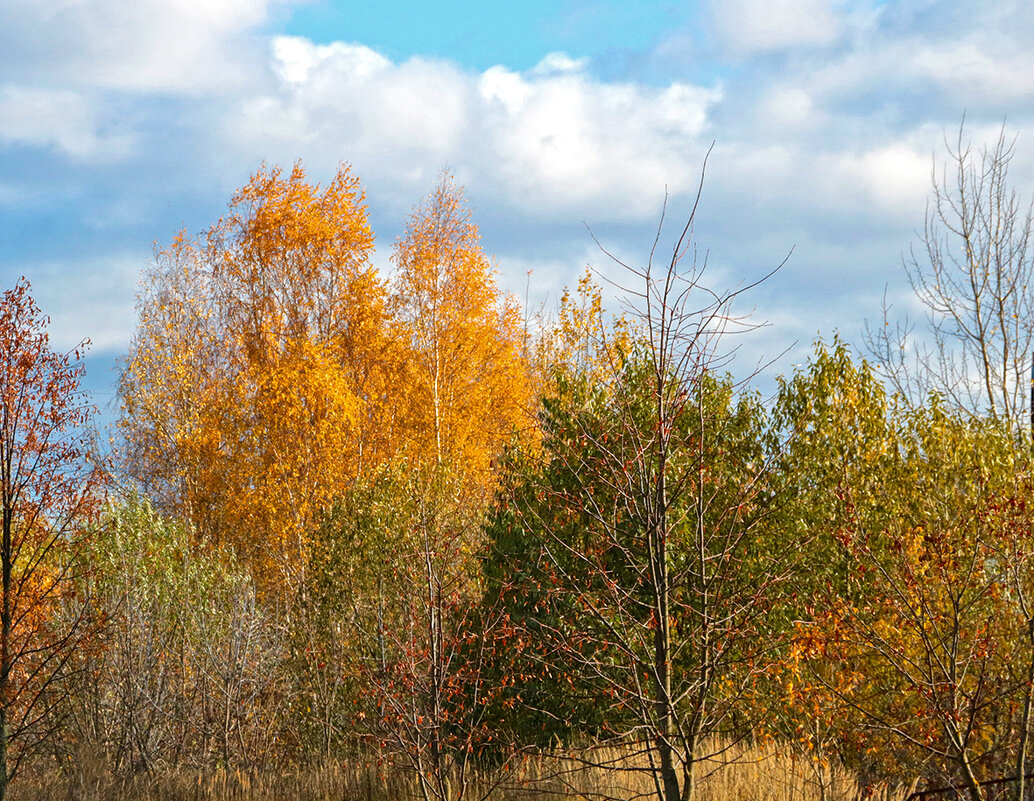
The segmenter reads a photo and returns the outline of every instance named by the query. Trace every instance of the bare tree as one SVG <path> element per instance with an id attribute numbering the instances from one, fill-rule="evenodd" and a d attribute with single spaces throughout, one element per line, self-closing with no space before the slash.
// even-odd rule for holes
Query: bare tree
<path id="1" fill-rule="evenodd" d="M 910 321 L 893 323 L 886 301 L 879 326 L 866 326 L 865 343 L 891 387 L 919 405 L 934 391 L 957 407 L 978 415 L 987 414 L 1013 428 L 1026 410 L 1026 379 L 1034 347 L 1034 248 L 1031 241 L 1033 207 L 1009 185 L 1008 174 L 1016 145 L 1003 126 L 994 144 L 976 150 L 966 137 L 964 119 L 954 143 L 945 138 L 947 162 L 932 170 L 932 194 L 919 244 L 902 260 L 911 285 L 926 312 L 926 331 L 921 333 Z"/>

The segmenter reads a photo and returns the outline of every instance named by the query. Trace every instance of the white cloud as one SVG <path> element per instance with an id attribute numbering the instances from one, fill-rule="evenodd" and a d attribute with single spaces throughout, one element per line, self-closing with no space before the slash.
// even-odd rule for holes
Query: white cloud
<path id="1" fill-rule="evenodd" d="M 313 180 L 322 180 L 344 159 L 366 185 L 381 244 L 377 259 L 382 267 L 406 211 L 429 190 L 440 167 L 452 167 L 476 204 L 475 214 L 502 269 L 501 284 L 522 294 L 525 270 L 532 265 L 532 301 L 577 278 L 586 260 L 605 268 L 579 224 L 584 219 L 616 252 L 642 255 L 664 195 L 692 192 L 706 146 L 717 139 L 698 227 L 702 247 L 712 247 L 715 280 L 736 283 L 749 271 L 769 267 L 796 243 L 797 249 L 770 301 L 780 325 L 805 338 L 838 322 L 849 337 L 879 308 L 866 293 L 900 277 L 900 256 L 922 219 L 931 161 L 968 107 L 968 132 L 977 146 L 994 137 L 1003 115 L 1021 135 L 1012 177 L 1020 189 L 1034 181 L 1034 61 L 1028 46 L 1032 26 L 1029 0 L 988 0 L 987 10 L 967 18 L 965 0 L 894 0 L 712 0 L 713 38 L 698 30 L 671 31 L 652 54 L 625 54 L 605 64 L 555 52 L 527 71 L 498 66 L 479 72 L 442 59 L 414 58 L 397 63 L 361 43 L 318 44 L 299 37 L 266 38 L 261 30 L 280 0 L 0 0 L 0 147 L 32 148 L 32 165 L 18 163 L 0 177 L 0 201 L 31 223 L 38 207 L 61 208 L 62 226 L 43 259 L 59 251 L 110 252 L 114 241 L 144 243 L 170 236 L 181 224 L 196 230 L 216 220 L 223 201 L 264 160 L 287 165 L 302 158 Z M 104 348 L 124 348 L 131 322 L 131 279 L 141 262 L 111 258 L 71 264 L 68 285 L 57 262 L 40 286 L 67 341 L 90 335 Z M 622 78 L 599 78 L 610 67 Z"/>
<path id="2" fill-rule="evenodd" d="M 6 0 L 0 6 L 0 65 L 23 71 L 21 79 L 58 79 L 70 85 L 153 91 L 197 91 L 232 88 L 252 79 L 262 53 L 246 35 L 266 20 L 272 7 L 292 0 L 47 0 Z"/>
<path id="3" fill-rule="evenodd" d="M 241 153 L 250 169 L 260 160 L 290 162 L 302 156 L 311 167 L 328 169 L 343 159 L 355 164 L 364 179 L 382 177 L 393 185 L 407 185 L 414 180 L 422 181 L 418 196 L 428 188 L 423 184 L 450 158 L 467 152 L 462 142 L 473 117 L 468 107 L 475 90 L 470 76 L 445 61 L 413 59 L 397 66 L 366 46 L 339 42 L 321 47 L 301 38 L 277 37 L 273 42 L 274 70 L 280 81 L 266 92 L 250 96 L 224 118 L 224 148 Z"/>
<path id="4" fill-rule="evenodd" d="M 698 169 L 710 107 L 720 99 L 720 91 L 678 82 L 660 89 L 631 83 L 607 83 L 588 76 L 582 62 L 554 52 L 526 74 L 497 66 L 475 75 L 446 62 L 415 58 L 396 65 L 363 45 L 339 43 L 320 47 L 304 39 L 280 37 L 272 42 L 278 89 L 249 99 L 227 129 L 228 137 L 251 152 L 264 147 L 263 158 L 297 147 L 299 142 L 311 144 L 308 153 L 327 165 L 346 158 L 368 180 L 384 179 L 413 198 L 421 196 L 432 173 L 443 164 L 456 166 L 462 179 L 495 188 L 499 202 L 534 216 L 557 212 L 608 219 L 635 219 L 656 213 L 666 188 L 674 194 L 689 189 Z"/>
<path id="5" fill-rule="evenodd" d="M 105 132 L 101 113 L 90 99 L 74 91 L 55 89 L 32 89 L 14 86 L 0 87 L 0 142 L 33 147 L 53 148 L 75 161 L 102 162 L 123 158 L 131 152 L 134 145 L 133 136 L 125 131 Z"/>
<path id="6" fill-rule="evenodd" d="M 983 42 L 958 43 L 944 42 L 940 46 L 918 45 L 912 49 L 912 63 L 917 74 L 933 81 L 944 91 L 974 96 L 979 95 L 998 102 L 1011 101 L 1034 94 L 1034 58 L 1028 48 L 1018 52 L 1001 51 L 990 48 Z"/>
<path id="7" fill-rule="evenodd" d="M 310 40 L 300 37 L 280 36 L 273 39 L 273 51 L 274 69 L 283 82 L 290 84 L 301 85 L 314 79 L 314 74 L 321 69 L 332 79 L 342 79 L 351 81 L 368 79 L 377 73 L 384 71 L 392 65 L 389 60 L 372 49 L 362 45 L 337 42 L 327 45 L 314 45 Z M 325 69 L 330 64 L 333 69 Z"/>
<path id="8" fill-rule="evenodd" d="M 544 77 L 561 74 L 574 73 L 583 71 L 588 64 L 588 58 L 575 59 L 563 52 L 552 52 L 543 57 L 531 70 L 530 74 L 537 77 Z"/>
<path id="9" fill-rule="evenodd" d="M 1034 57 L 1029 50 L 1015 48 L 1007 39 L 998 47 L 979 40 L 954 39 L 932 40 L 920 34 L 886 37 L 873 30 L 852 48 L 836 54 L 824 62 L 812 63 L 797 76 L 818 102 L 848 113 L 853 109 L 863 111 L 873 102 L 894 103 L 907 93 L 913 114 L 929 114 L 939 108 L 949 107 L 956 115 L 966 108 L 972 111 L 983 109 L 1004 113 L 1034 99 Z"/>
<path id="10" fill-rule="evenodd" d="M 768 130 L 775 128 L 783 130 L 798 131 L 813 130 L 825 124 L 827 115 L 816 108 L 812 96 L 807 90 L 797 87 L 777 86 L 762 95 L 758 103 L 758 121 Z"/>
<path id="11" fill-rule="evenodd" d="M 750 55 L 805 47 L 828 46 L 836 41 L 841 31 L 841 20 L 836 10 L 834 0 L 712 0 L 710 12 L 714 27 L 721 43 L 736 55 Z"/>
<path id="12" fill-rule="evenodd" d="M 835 46 L 820 50 L 809 49 L 805 43 L 785 48 L 791 57 L 774 69 L 750 72 L 750 80 L 756 85 L 791 85 L 808 93 L 816 109 L 841 115 L 870 114 L 882 107 L 905 106 L 898 111 L 912 118 L 942 118 L 945 113 L 958 117 L 964 108 L 974 113 L 1011 114 L 1034 98 L 1034 57 L 1028 44 L 1034 27 L 1034 3 L 990 0 L 977 17 L 963 0 L 940 0 L 935 5 L 923 0 L 901 0 L 875 6 L 844 0 L 830 0 L 840 12 Z M 757 0 L 731 0 L 737 3 Z"/>
<path id="13" fill-rule="evenodd" d="M 689 190 L 698 169 L 709 106 L 719 98 L 718 92 L 678 83 L 661 90 L 629 84 L 603 84 L 578 74 L 544 79 L 523 79 L 524 102 L 517 106 L 500 106 L 488 115 L 487 124 L 499 173 L 505 182 L 511 201 L 530 214 L 554 213 L 561 208 L 582 210 L 593 215 L 606 214 L 609 219 L 638 219 L 656 212 L 666 186 L 674 194 Z"/>
<path id="14" fill-rule="evenodd" d="M 841 157 L 834 170 L 847 178 L 850 187 L 864 192 L 870 202 L 890 213 L 916 215 L 921 208 L 930 190 L 931 160 L 929 155 L 920 152 L 903 142 L 896 142 L 858 155 Z"/>
<path id="15" fill-rule="evenodd" d="M 512 72 L 501 66 L 495 66 L 483 73 L 479 81 L 479 90 L 482 98 L 490 102 L 495 101 L 500 102 L 507 113 L 513 115 L 518 114 L 528 101 L 532 93 L 531 86 L 519 73 Z"/>

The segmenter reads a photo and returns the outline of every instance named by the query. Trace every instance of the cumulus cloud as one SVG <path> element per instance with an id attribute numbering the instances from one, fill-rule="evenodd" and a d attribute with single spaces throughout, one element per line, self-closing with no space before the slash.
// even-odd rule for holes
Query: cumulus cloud
<path id="1" fill-rule="evenodd" d="M 1034 130 L 1034 60 L 1027 42 L 1034 27 L 1034 6 L 1012 0 L 991 0 L 978 20 L 964 0 L 907 0 L 879 5 L 833 0 L 810 16 L 836 21 L 818 27 L 829 35 L 825 45 L 806 41 L 775 47 L 776 39 L 759 41 L 744 27 L 742 41 L 719 55 L 731 64 L 746 54 L 780 53 L 738 68 L 724 81 L 725 97 L 711 119 L 725 173 L 720 191 L 767 211 L 767 230 L 798 230 L 798 260 L 806 247 L 821 253 L 822 242 L 833 238 L 859 240 L 867 230 L 897 245 L 888 254 L 870 257 L 890 277 L 897 268 L 897 254 L 911 242 L 913 228 L 921 224 L 933 158 L 944 156 L 944 136 L 951 137 L 965 111 L 974 144 L 992 140 L 1004 117 L 1011 131 L 1021 131 L 1021 152 L 1028 132 Z M 747 13 L 748 6 L 735 0 L 711 7 L 717 25 L 719 14 Z M 1034 178 L 1034 166 L 1017 159 L 1015 177 L 1019 186 Z M 794 19 L 809 1 L 798 3 L 770 3 L 771 17 L 795 8 Z M 875 252 L 875 235 L 863 247 Z M 765 18 L 765 9 L 755 9 L 757 21 Z M 777 24 L 770 31 L 790 30 Z"/>
<path id="2" fill-rule="evenodd" d="M 485 120 L 497 166 L 513 201 L 530 213 L 552 213 L 563 207 L 591 210 L 595 215 L 609 211 L 615 217 L 636 219 L 655 212 L 665 187 L 674 195 L 691 189 L 705 145 L 708 107 L 720 98 L 720 91 L 679 83 L 658 89 L 632 84 L 603 84 L 577 73 L 547 78 L 516 78 L 521 91 L 509 93 L 508 100 L 490 107 Z M 491 86 L 482 85 L 482 97 L 491 104 L 496 98 Z"/>
<path id="3" fill-rule="evenodd" d="M 841 153 L 824 156 L 820 160 L 817 172 L 822 176 L 828 195 L 838 191 L 843 199 L 861 208 L 879 210 L 888 215 L 907 215 L 919 219 L 927 196 L 930 190 L 931 156 L 914 148 L 905 142 L 898 141 L 857 153 Z"/>
<path id="4" fill-rule="evenodd" d="M 300 157 L 316 169 L 326 171 L 342 160 L 352 163 L 366 181 L 411 193 L 415 184 L 425 191 L 435 172 L 454 155 L 465 152 L 461 143 L 472 122 L 468 107 L 473 94 L 472 78 L 451 63 L 418 58 L 396 65 L 366 46 L 340 43 L 320 47 L 304 39 L 280 37 L 273 41 L 273 63 L 278 82 L 263 93 L 248 96 L 222 120 L 223 148 L 243 154 L 252 167 L 260 159 L 290 163 Z"/>
<path id="5" fill-rule="evenodd" d="M 1034 57 L 1029 46 L 1030 31 L 1034 30 L 1034 4 L 997 0 L 986 4 L 979 19 L 973 17 L 971 6 L 963 0 L 944 0 L 935 4 L 919 0 L 905 0 L 873 6 L 841 0 L 835 8 L 837 35 L 829 41 L 836 44 L 818 51 L 804 43 L 785 49 L 786 59 L 776 67 L 770 60 L 764 68 L 749 72 L 749 80 L 756 85 L 792 85 L 807 92 L 815 107 L 841 116 L 880 113 L 881 107 L 896 106 L 902 121 L 960 116 L 962 108 L 975 112 L 1014 112 L 1034 99 Z M 724 10 L 742 1 L 715 5 Z M 804 6 L 818 0 L 792 0 Z M 744 47 L 743 52 L 756 53 L 765 51 Z M 787 8 L 777 2 L 772 7 Z"/>
<path id="6" fill-rule="evenodd" d="M 691 187 L 702 155 L 710 107 L 721 98 L 721 90 L 678 82 L 659 88 L 629 83 L 607 83 L 589 76 L 585 62 L 554 52 L 525 73 L 494 67 L 480 74 L 467 72 L 448 62 L 416 58 L 395 64 L 363 45 L 339 43 L 320 47 L 304 39 L 281 37 L 273 41 L 274 70 L 280 81 L 275 90 L 245 102 L 226 135 L 255 149 L 260 142 L 277 149 L 300 142 L 318 142 L 359 167 L 362 173 L 407 188 L 427 182 L 429 170 L 445 164 L 458 164 L 462 179 L 495 187 L 499 201 L 528 215 L 546 215 L 560 210 L 615 219 L 637 218 L 655 212 L 666 188 L 675 194 Z"/>
<path id="7" fill-rule="evenodd" d="M 1034 183 L 1034 5 L 1027 0 L 988 0 L 977 16 L 967 0 L 894 0 L 715 0 L 706 8 L 711 29 L 668 30 L 651 53 L 623 53 L 603 80 L 600 56 L 558 52 L 521 71 L 502 65 L 478 71 L 441 58 L 392 59 L 365 44 L 265 35 L 263 28 L 285 0 L 0 0 L 0 152 L 31 151 L 0 170 L 0 201 L 7 223 L 58 231 L 40 257 L 27 245 L 1 263 L 7 276 L 55 265 L 39 285 L 68 341 L 87 335 L 115 351 L 125 343 L 131 321 L 131 277 L 143 261 L 108 258 L 113 242 L 141 244 L 168 237 L 183 224 L 195 231 L 216 220 L 225 198 L 264 160 L 288 165 L 301 158 L 316 181 L 346 160 L 364 182 L 382 244 L 377 256 L 382 267 L 407 210 L 430 189 L 441 166 L 449 167 L 466 186 L 490 251 L 498 255 L 503 285 L 521 293 L 529 267 L 533 302 L 575 279 L 587 260 L 603 267 L 580 222 L 584 219 L 615 250 L 633 257 L 649 244 L 665 189 L 685 206 L 710 141 L 717 140 L 698 225 L 701 247 L 711 248 L 716 280 L 735 283 L 778 262 L 794 244 L 798 247 L 765 302 L 772 317 L 804 338 L 838 323 L 850 337 L 900 271 L 900 255 L 921 223 L 932 161 L 966 109 L 975 145 L 993 138 L 1004 116 L 1021 135 L 1012 176 L 1019 187 Z"/>

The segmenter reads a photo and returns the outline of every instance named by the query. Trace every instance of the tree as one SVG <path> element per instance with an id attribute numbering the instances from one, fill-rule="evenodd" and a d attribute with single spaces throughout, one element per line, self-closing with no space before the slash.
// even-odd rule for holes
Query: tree
<path id="1" fill-rule="evenodd" d="M 989 511 L 1001 528 L 1001 536 L 995 539 L 996 557 L 1004 567 L 1003 583 L 1007 588 L 1003 597 L 1017 624 L 1017 658 L 1009 664 L 1011 677 L 1016 687 L 1020 710 L 1015 742 L 1015 798 L 1020 801 L 1027 797 L 1032 707 L 1034 707 L 1034 563 L 1034 534 L 1028 509 L 1031 496 L 1029 466 L 1019 480 L 1013 494 L 995 499 Z"/>
<path id="2" fill-rule="evenodd" d="M 1007 680 L 1004 668 L 1018 655 L 1015 621 L 1004 601 L 1008 579 L 998 543 L 1004 528 L 990 510 L 1001 475 L 999 457 L 1010 445 L 996 426 L 967 423 L 935 407 L 908 418 L 909 431 L 901 440 L 901 457 L 886 493 L 894 495 L 895 515 L 874 525 L 870 514 L 855 513 L 849 486 L 839 496 L 851 512 L 851 522 L 837 535 L 855 570 L 866 577 L 867 595 L 856 601 L 843 600 L 827 606 L 827 628 L 842 633 L 828 653 L 840 652 L 843 664 L 853 662 L 857 674 L 849 702 L 862 711 L 867 727 L 883 729 L 937 762 L 952 780 L 957 780 L 977 798 L 983 797 L 978 781 L 1002 735 L 1009 736 L 1007 717 L 1001 713 L 1015 685 Z M 882 688 L 882 698 L 876 698 L 865 684 Z"/>
<path id="3" fill-rule="evenodd" d="M 788 543 L 810 529 L 811 543 L 793 611 L 796 630 L 791 662 L 801 668 L 794 676 L 794 706 L 818 706 L 816 717 L 839 734 L 844 754 L 898 776 L 907 767 L 931 779 L 947 780 L 981 798 L 980 780 L 1008 768 L 1011 754 L 1022 764 L 1023 738 L 1016 731 L 1016 708 L 1028 699 L 1028 577 L 1025 550 L 1030 547 L 1017 492 L 1028 463 L 1002 421 L 974 418 L 933 398 L 920 408 L 911 408 L 898 397 L 887 397 L 868 364 L 855 364 L 841 342 L 830 348 L 819 345 L 812 363 L 782 384 L 776 417 L 787 428 L 788 444 L 777 468 L 787 502 L 785 527 Z"/>
<path id="4" fill-rule="evenodd" d="M 360 184 L 344 165 L 326 186 L 310 184 L 300 164 L 286 176 L 279 169 L 261 170 L 230 200 L 229 214 L 197 241 L 180 236 L 159 254 L 139 299 L 140 323 L 119 385 L 129 469 L 169 509 L 183 514 L 203 538 L 233 543 L 268 586 L 297 587 L 310 538 L 323 511 L 359 472 L 380 461 L 388 448 L 389 380 L 393 372 L 387 324 L 386 289 L 368 260 L 373 241 Z"/>
<path id="5" fill-rule="evenodd" d="M 221 498 L 226 494 L 225 453 L 220 437 L 215 435 L 225 424 L 220 414 L 225 351 L 218 335 L 218 308 L 214 301 L 214 277 L 207 271 L 201 244 L 180 233 L 166 250 L 155 252 L 155 267 L 145 275 L 137 300 L 138 324 L 118 385 L 122 411 L 118 427 L 123 436 L 122 456 L 125 468 L 166 511 L 175 511 L 206 535 L 219 528 Z"/>
<path id="6" fill-rule="evenodd" d="M 506 772 L 505 763 L 493 780 L 486 780 L 487 752 L 504 761 L 509 754 L 492 725 L 492 701 L 499 690 L 488 667 L 492 653 L 506 646 L 496 610 L 476 603 L 481 590 L 478 568 L 481 551 L 472 547 L 481 519 L 482 503 L 465 497 L 462 485 L 469 478 L 461 473 L 438 469 L 431 481 L 418 474 L 410 474 L 397 489 L 404 490 L 393 504 L 406 515 L 405 528 L 394 536 L 404 544 L 389 562 L 396 587 L 394 607 L 378 625 L 376 646 L 367 656 L 364 673 L 378 707 L 370 728 L 395 766 L 413 775 L 420 796 L 425 801 L 460 801 L 467 798 L 487 799 Z"/>
<path id="7" fill-rule="evenodd" d="M 394 260 L 397 271 L 393 281 L 391 307 L 409 347 L 408 370 L 400 379 L 401 426 L 407 455 L 423 465 L 447 464 L 463 471 L 470 481 L 484 490 L 492 486 L 492 464 L 515 433 L 529 429 L 533 416 L 532 390 L 522 320 L 515 301 L 497 290 L 491 265 L 480 247 L 478 233 L 463 202 L 463 194 L 444 173 L 434 191 L 412 215 L 405 235 L 395 245 Z"/>
<path id="8" fill-rule="evenodd" d="M 564 288 L 555 320 L 540 333 L 534 346 L 535 372 L 543 392 L 538 423 L 546 442 L 536 438 L 516 442 L 507 448 L 501 462 L 501 489 L 497 492 L 486 525 L 489 542 L 481 555 L 485 589 L 484 607 L 501 610 L 510 647 L 492 652 L 495 680 L 501 691 L 495 696 L 494 725 L 506 733 L 502 736 L 525 745 L 546 749 L 600 735 L 606 707 L 600 703 L 601 693 L 583 684 L 576 692 L 570 678 L 578 673 L 570 658 L 540 631 L 571 612 L 560 598 L 549 592 L 551 577 L 538 560 L 542 544 L 540 528 L 524 524 L 520 512 L 524 489 L 530 489 L 549 451 L 551 432 L 565 427 L 553 417 L 563 409 L 583 404 L 586 388 L 607 386 L 619 369 L 633 342 L 629 322 L 622 317 L 609 318 L 604 308 L 602 290 L 588 266 L 574 289 Z"/>
<path id="9" fill-rule="evenodd" d="M 796 553 L 799 560 L 793 583 L 786 586 L 780 600 L 780 629 L 791 634 L 791 643 L 782 661 L 782 687 L 778 688 L 785 702 L 766 721 L 765 730 L 822 765 L 838 758 L 864 774 L 871 774 L 874 761 L 867 751 L 870 736 L 858 714 L 837 694 L 848 684 L 848 674 L 830 660 L 812 659 L 816 610 L 822 610 L 829 597 L 857 601 L 868 592 L 865 580 L 833 535 L 849 527 L 852 509 L 887 510 L 887 464 L 897 451 L 890 411 L 892 400 L 868 363 L 856 361 L 847 345 L 837 337 L 829 345 L 819 342 L 808 365 L 779 380 L 779 392 L 771 416 L 780 446 L 773 454 L 772 479 L 779 500 L 770 526 L 779 533 L 780 547 Z M 844 488 L 848 486 L 855 504 L 849 508 L 842 501 Z M 823 793 L 822 775 L 816 777 Z"/>
<path id="10" fill-rule="evenodd" d="M 414 773 L 422 797 L 447 801 L 468 797 L 476 790 L 474 768 L 486 731 L 488 681 L 485 666 L 495 630 L 492 615 L 476 605 L 481 595 L 480 557 L 483 541 L 480 524 L 496 483 L 496 464 L 505 446 L 531 429 L 534 399 L 525 335 L 516 302 L 498 291 L 491 265 L 483 252 L 460 189 L 444 174 L 433 192 L 411 215 L 406 233 L 395 245 L 391 308 L 408 356 L 398 378 L 398 426 L 401 442 L 395 463 L 406 478 L 393 505 L 409 515 L 392 534 L 398 547 L 392 555 L 394 611 L 379 629 L 377 648 L 370 656 L 366 673 L 379 704 L 376 729 L 397 764 Z"/>
<path id="11" fill-rule="evenodd" d="M 875 330 L 867 327 L 865 340 L 890 385 L 914 404 L 921 405 L 930 391 L 938 392 L 955 407 L 1018 425 L 1026 407 L 1026 379 L 1034 352 L 1034 242 L 1031 238 L 1034 208 L 1009 185 L 1008 174 L 1016 139 L 1009 139 L 1003 126 L 995 143 L 976 152 L 965 136 L 964 121 L 953 144 L 946 141 L 947 164 L 932 175 L 933 195 L 927 211 L 918 252 L 913 248 L 903 263 L 911 285 L 927 315 L 927 336 L 916 336 L 909 321 L 892 326 L 885 303 L 882 324 Z"/>
<path id="12" fill-rule="evenodd" d="M 496 543 L 533 544 L 532 553 L 501 553 L 513 573 L 500 577 L 502 594 L 508 585 L 537 587 L 541 614 L 528 614 L 529 637 L 549 642 L 547 653 L 557 655 L 553 669 L 570 670 L 576 693 L 595 696 L 598 705 L 608 706 L 601 725 L 608 738 L 646 758 L 656 797 L 665 801 L 693 799 L 699 763 L 722 747 L 706 740 L 716 734 L 737 732 L 736 716 L 769 652 L 765 622 L 775 585 L 786 577 L 776 549 L 764 548 L 764 523 L 770 504 L 764 448 L 764 415 L 751 395 L 737 395 L 732 380 L 720 375 L 722 336 L 747 324 L 729 309 L 742 290 L 714 294 L 701 284 L 701 264 L 682 264 L 690 248 L 691 217 L 664 265 L 656 266 L 653 252 L 644 269 L 627 268 L 640 283 L 631 308 L 641 330 L 611 371 L 596 381 L 580 370 L 558 371 L 552 393 L 542 402 L 543 456 L 509 486 L 512 510 L 496 516 L 492 529 Z"/>
<path id="13" fill-rule="evenodd" d="M 299 686 L 299 709 L 295 712 L 303 731 L 303 744 L 329 759 L 334 747 L 369 734 L 368 722 L 377 720 L 379 713 L 369 677 L 387 657 L 386 631 L 400 631 L 408 604 L 404 599 L 415 591 L 398 576 L 399 564 L 413 564 L 410 484 L 404 471 L 390 464 L 373 475 L 361 476 L 326 514 L 314 542 L 306 572 L 305 602 L 290 636 Z"/>
<path id="14" fill-rule="evenodd" d="M 0 308 L 0 507 L 3 540 L 0 544 L 0 576 L 3 580 L 0 601 L 0 800 L 5 797 L 9 780 L 16 774 L 24 756 L 53 732 L 53 721 L 47 721 L 74 649 L 89 630 L 84 606 L 70 604 L 79 564 L 77 560 L 97 505 L 102 476 L 92 459 L 86 429 L 92 410 L 79 388 L 84 369 L 81 360 L 85 342 L 66 355 L 51 351 L 46 328 L 48 321 L 30 297 L 28 281 L 22 280 L 1 295 Z"/>

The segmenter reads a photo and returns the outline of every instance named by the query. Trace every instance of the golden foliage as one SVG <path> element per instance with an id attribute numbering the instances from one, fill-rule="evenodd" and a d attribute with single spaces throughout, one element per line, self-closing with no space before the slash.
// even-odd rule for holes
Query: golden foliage
<path id="1" fill-rule="evenodd" d="M 391 293 L 368 261 L 373 241 L 360 184 L 345 166 L 326 187 L 308 183 L 298 164 L 288 176 L 277 169 L 260 171 L 232 197 L 228 214 L 199 239 L 178 236 L 168 249 L 156 253 L 156 269 L 147 277 L 140 297 L 139 326 L 121 381 L 122 427 L 130 469 L 164 505 L 185 515 L 205 538 L 231 542 L 264 578 L 291 584 L 298 577 L 320 515 L 361 475 L 369 474 L 400 457 L 413 469 L 446 465 L 463 473 L 463 486 L 486 491 L 492 480 L 492 465 L 507 440 L 531 422 L 532 388 L 524 353 L 522 320 L 516 302 L 500 293 L 459 190 L 446 179 L 414 215 L 394 254 L 398 271 Z"/>
<path id="2" fill-rule="evenodd" d="M 593 280 L 591 269 L 587 267 L 574 290 L 566 287 L 561 298 L 556 322 L 539 342 L 537 357 L 544 372 L 572 369 L 594 382 L 603 381 L 619 372 L 622 363 L 641 334 L 623 315 L 608 319 L 603 303 L 601 286 Z"/>
<path id="3" fill-rule="evenodd" d="M 402 436 L 406 454 L 413 462 L 430 465 L 448 464 L 461 471 L 472 486 L 489 486 L 493 461 L 516 432 L 532 425 L 533 389 L 525 352 L 525 338 L 520 310 L 513 298 L 502 295 L 495 284 L 494 270 L 481 249 L 478 233 L 464 204 L 463 194 L 446 175 L 442 177 L 433 193 L 412 213 L 406 234 L 396 243 L 394 256 L 397 272 L 393 286 L 392 308 L 408 349 L 407 369 L 401 383 L 406 390 L 399 394 Z"/>
<path id="4" fill-rule="evenodd" d="M 385 396 L 386 292 L 368 259 L 373 241 L 360 184 L 344 165 L 326 188 L 308 183 L 303 169 L 297 164 L 288 176 L 277 169 L 259 171 L 231 200 L 229 213 L 198 242 L 179 236 L 169 249 L 157 253 L 157 269 L 148 277 L 141 294 L 139 327 L 122 378 L 123 429 L 134 473 L 166 504 L 186 515 L 204 536 L 233 542 L 261 573 L 286 579 L 296 572 L 319 513 L 356 475 L 377 437 L 368 429 L 360 431 L 359 419 L 376 420 Z"/>

